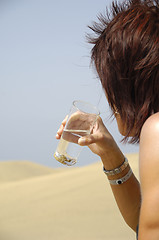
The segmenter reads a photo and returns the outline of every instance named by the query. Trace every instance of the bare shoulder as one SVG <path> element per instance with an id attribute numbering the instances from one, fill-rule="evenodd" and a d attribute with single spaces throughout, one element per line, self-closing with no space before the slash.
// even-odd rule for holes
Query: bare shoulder
<path id="1" fill-rule="evenodd" d="M 156 113 L 149 117 L 144 124 L 141 132 L 140 141 L 140 150 L 139 154 L 140 158 L 140 174 L 141 180 L 143 184 L 148 186 L 150 181 L 150 179 L 157 182 L 159 185 L 159 182 L 158 177 L 156 180 L 156 176 L 158 176 L 159 170 L 159 113 Z"/>
<path id="2" fill-rule="evenodd" d="M 159 113 L 156 113 L 147 120 L 143 126 L 141 133 L 140 140 L 139 163 L 140 178 L 142 197 L 142 201 L 140 213 L 140 221 L 139 238 L 146 239 L 159 239 L 159 214 L 157 214 L 159 211 L 159 173 Z"/>
<path id="3" fill-rule="evenodd" d="M 142 141 L 142 138 L 153 134 L 157 135 L 155 134 L 159 134 L 159 112 L 157 113 L 156 113 L 149 117 L 144 124 L 141 132 L 141 136 L 140 137 Z"/>

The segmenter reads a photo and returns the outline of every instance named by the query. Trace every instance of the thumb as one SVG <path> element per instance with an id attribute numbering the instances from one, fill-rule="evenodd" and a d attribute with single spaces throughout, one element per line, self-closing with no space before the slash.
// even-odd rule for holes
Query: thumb
<path id="1" fill-rule="evenodd" d="M 78 139 L 78 144 L 82 146 L 87 146 L 95 142 L 95 139 L 93 135 L 88 135 L 83 137 L 82 137 Z"/>

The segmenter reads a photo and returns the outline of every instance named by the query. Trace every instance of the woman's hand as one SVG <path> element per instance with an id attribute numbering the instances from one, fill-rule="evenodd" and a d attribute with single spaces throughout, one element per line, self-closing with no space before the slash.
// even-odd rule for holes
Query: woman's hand
<path id="1" fill-rule="evenodd" d="M 109 152 L 109 154 L 113 154 L 117 151 L 119 151 L 118 147 L 115 142 L 113 138 L 103 123 L 102 119 L 98 116 L 96 121 L 91 132 L 91 134 L 84 136 L 79 137 L 74 141 L 74 139 L 69 139 L 69 141 L 76 142 L 77 143 L 82 146 L 88 146 L 92 152 L 98 155 L 102 158 L 106 156 Z M 67 121 L 68 116 L 66 116 L 64 120 L 63 120 L 59 129 L 57 132 L 56 138 L 59 139 L 60 139 Z M 81 124 L 82 120 L 83 119 L 78 119 L 79 125 Z M 82 124 L 86 124 L 84 120 Z"/>

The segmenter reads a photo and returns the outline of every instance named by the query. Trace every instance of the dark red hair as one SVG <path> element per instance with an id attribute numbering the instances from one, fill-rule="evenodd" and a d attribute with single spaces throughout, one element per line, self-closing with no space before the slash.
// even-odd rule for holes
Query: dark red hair
<path id="1" fill-rule="evenodd" d="M 142 126 L 149 116 L 159 111 L 159 0 L 154 1 L 150 0 L 141 1 L 141 0 L 128 0 L 120 4 L 113 2 L 109 13 L 107 8 L 107 16 L 100 15 L 98 18 L 100 23 L 94 23 L 92 27 L 88 26 L 96 33 L 96 37 L 89 37 L 89 42 L 93 44 L 91 59 L 94 64 L 99 77 L 107 96 L 111 108 L 115 113 L 116 109 L 119 113 L 123 122 L 126 123 L 126 135 L 123 140 L 128 140 L 128 137 L 133 128 L 134 136 L 128 141 L 133 143 L 138 142 Z"/>

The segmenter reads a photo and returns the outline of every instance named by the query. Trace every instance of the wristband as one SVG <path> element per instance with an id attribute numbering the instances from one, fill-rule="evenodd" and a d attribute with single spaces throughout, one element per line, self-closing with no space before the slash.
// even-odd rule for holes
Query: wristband
<path id="1" fill-rule="evenodd" d="M 125 182 L 131 177 L 132 173 L 132 169 L 130 168 L 129 172 L 123 177 L 119 179 L 113 180 L 109 180 L 109 183 L 112 185 L 119 185 L 124 183 Z"/>
<path id="2" fill-rule="evenodd" d="M 118 168 L 117 168 L 110 170 L 106 170 L 103 165 L 103 169 L 104 173 L 108 176 L 111 176 L 116 175 L 120 173 L 125 169 L 127 168 L 125 167 L 127 167 L 129 163 L 128 164 L 128 160 L 125 156 L 124 161 Z"/>

